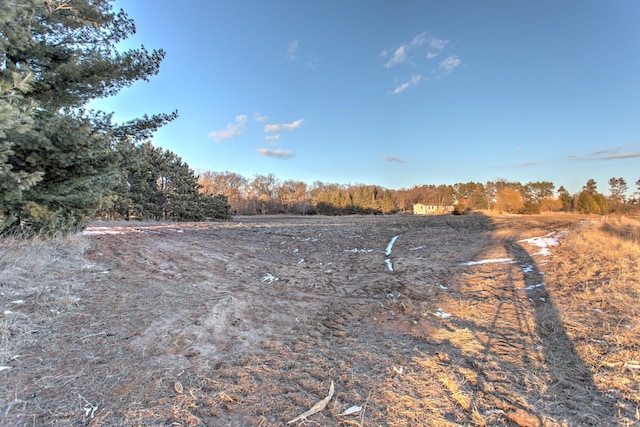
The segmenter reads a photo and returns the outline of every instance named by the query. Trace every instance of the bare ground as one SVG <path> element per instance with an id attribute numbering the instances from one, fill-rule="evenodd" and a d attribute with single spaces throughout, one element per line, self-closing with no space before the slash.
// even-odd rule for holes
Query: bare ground
<path id="1" fill-rule="evenodd" d="M 628 305 L 638 301 L 638 282 L 625 282 L 623 298 L 610 297 L 612 281 L 638 274 L 638 257 L 631 252 L 611 264 L 583 252 L 581 244 L 602 252 L 580 230 L 593 225 L 576 216 L 497 217 L 477 214 L 469 216 L 303 217 L 246 217 L 223 223 L 146 225 L 108 223 L 127 233 L 81 237 L 89 243 L 79 256 L 63 246 L 57 248 L 61 260 L 74 259 L 73 263 L 47 264 L 31 272 L 1 259 L 0 292 L 3 369 L 0 373 L 0 420 L 2 425 L 117 425 L 258 426 L 284 425 L 327 395 L 332 380 L 336 391 L 324 410 L 293 424 L 324 426 L 555 425 L 633 425 L 640 422 L 640 358 L 638 310 Z M 550 255 L 535 255 L 541 249 L 520 240 L 565 231 Z M 637 246 L 637 237 L 625 226 L 606 228 L 609 238 Z M 468 261 L 504 258 L 514 261 L 467 265 Z M 349 416 L 338 415 L 354 404 L 362 409 Z"/>

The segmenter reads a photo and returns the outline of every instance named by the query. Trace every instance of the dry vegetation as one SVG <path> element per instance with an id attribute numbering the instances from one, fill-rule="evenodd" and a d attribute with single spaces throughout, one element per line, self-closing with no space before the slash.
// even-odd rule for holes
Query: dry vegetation
<path id="1" fill-rule="evenodd" d="M 283 425 L 327 395 L 332 380 L 336 391 L 324 410 L 294 424 L 359 426 L 548 425 L 637 425 L 640 421 L 640 223 L 637 219 L 572 216 L 485 216 L 480 214 L 461 217 L 242 217 L 226 223 L 138 226 L 125 234 L 70 237 L 51 241 L 3 239 L 0 249 L 0 425 L 207 425 L 260 426 Z M 564 233 L 547 256 L 522 240 L 550 233 Z M 393 236 L 399 236 L 388 258 L 384 251 Z M 362 410 L 347 416 L 338 415 L 355 404 Z M 504 258 L 513 262 L 464 263 Z M 392 260 L 394 271 L 388 269 L 384 258 Z"/>

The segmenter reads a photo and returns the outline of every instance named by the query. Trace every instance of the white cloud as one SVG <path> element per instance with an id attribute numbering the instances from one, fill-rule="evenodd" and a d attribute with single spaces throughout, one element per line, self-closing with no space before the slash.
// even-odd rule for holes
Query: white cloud
<path id="1" fill-rule="evenodd" d="M 640 144 L 626 144 L 624 145 L 593 151 L 587 155 L 575 154 L 569 155 L 570 158 L 578 160 L 610 160 L 634 158 L 640 157 L 640 151 L 638 151 Z"/>
<path id="2" fill-rule="evenodd" d="M 404 45 L 396 49 L 393 56 L 385 65 L 386 68 L 390 68 L 394 65 L 404 62 L 406 59 L 406 53 L 407 47 L 408 46 Z"/>
<path id="3" fill-rule="evenodd" d="M 443 39 L 439 39 L 431 37 L 428 41 L 428 44 L 431 49 L 436 50 L 442 50 L 448 44 L 448 40 Z"/>
<path id="4" fill-rule="evenodd" d="M 298 63 L 302 63 L 305 67 L 313 69 L 317 67 L 319 60 L 317 56 L 314 52 L 310 51 L 302 51 L 301 53 L 299 48 L 300 44 L 298 40 L 293 40 L 288 43 L 286 53 L 286 57 L 289 61 Z"/>
<path id="5" fill-rule="evenodd" d="M 277 135 L 269 135 L 264 139 L 273 141 L 275 140 L 279 140 L 281 136 L 280 134 L 275 134 Z"/>
<path id="6" fill-rule="evenodd" d="M 269 124 L 265 125 L 264 130 L 266 133 L 275 132 L 275 133 L 280 132 L 283 130 L 292 130 L 296 129 L 300 127 L 304 120 L 300 119 L 288 124 Z"/>
<path id="7" fill-rule="evenodd" d="M 419 34 L 413 38 L 410 44 L 411 47 L 417 47 L 422 45 L 427 42 L 428 42 L 429 38 L 425 32 Z"/>
<path id="8" fill-rule="evenodd" d="M 392 91 L 392 95 L 395 95 L 400 93 L 404 91 L 410 87 L 415 85 L 419 83 L 423 76 L 419 75 L 415 75 L 417 76 L 412 76 L 410 80 L 406 82 L 405 82 L 398 86 Z"/>
<path id="9" fill-rule="evenodd" d="M 272 157 L 283 160 L 293 157 L 293 153 L 287 150 L 278 149 L 274 150 L 270 150 L 266 148 L 261 148 L 256 151 L 260 154 L 267 157 Z"/>
<path id="10" fill-rule="evenodd" d="M 390 155 L 387 155 L 383 156 L 383 159 L 390 162 L 394 162 L 402 164 L 407 163 L 407 161 L 399 157 Z"/>
<path id="11" fill-rule="evenodd" d="M 625 153 L 613 154 L 601 157 L 600 159 L 603 160 L 626 159 L 624 158 L 636 158 L 640 157 L 640 152 L 631 152 L 629 153 Z"/>
<path id="12" fill-rule="evenodd" d="M 400 46 L 394 49 L 385 49 L 382 53 L 382 57 L 387 57 L 391 51 L 394 55 L 385 63 L 385 68 L 389 68 L 407 61 L 411 58 L 411 53 L 417 51 L 418 56 L 424 54 L 424 46 L 426 46 L 427 51 L 426 55 L 428 59 L 438 56 L 439 52 L 445 47 L 448 42 L 447 40 L 435 38 L 424 32 L 417 35 L 409 42 L 404 42 L 400 44 Z"/>
<path id="13" fill-rule="evenodd" d="M 294 40 L 289 42 L 287 48 L 286 55 L 289 60 L 294 61 L 297 59 L 297 50 L 299 43 L 297 40 Z"/>
<path id="14" fill-rule="evenodd" d="M 447 72 L 451 72 L 456 68 L 461 65 L 461 61 L 457 55 L 453 55 L 448 57 L 439 63 L 439 68 Z"/>
<path id="15" fill-rule="evenodd" d="M 212 131 L 207 135 L 211 138 L 216 142 L 220 142 L 232 138 L 236 138 L 242 135 L 242 131 L 246 128 L 247 115 L 236 115 L 234 123 L 228 123 L 226 129 L 218 131 Z"/>
<path id="16" fill-rule="evenodd" d="M 263 122 L 267 120 L 268 118 L 268 116 L 257 113 L 254 113 L 254 120 L 256 121 Z"/>
<path id="17" fill-rule="evenodd" d="M 627 144 L 625 145 L 619 146 L 591 152 L 588 157 L 589 159 L 600 160 L 610 160 L 640 157 L 640 152 L 630 150 L 637 150 L 639 146 L 638 144 Z"/>

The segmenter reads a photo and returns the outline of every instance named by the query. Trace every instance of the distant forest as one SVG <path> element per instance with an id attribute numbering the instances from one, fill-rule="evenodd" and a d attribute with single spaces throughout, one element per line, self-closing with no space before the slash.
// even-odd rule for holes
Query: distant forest
<path id="1" fill-rule="evenodd" d="M 598 192 L 598 184 L 592 179 L 588 180 L 578 194 L 570 194 L 563 186 L 557 187 L 551 182 L 530 182 L 525 184 L 505 180 L 459 183 L 452 185 L 418 185 L 408 189 L 392 190 L 374 185 L 345 185 L 315 181 L 311 186 L 301 181 L 289 180 L 281 181 L 272 174 L 254 176 L 251 180 L 233 172 L 204 172 L 198 176 L 200 192 L 211 196 L 220 195 L 225 196 L 230 206 L 230 213 L 234 215 L 278 214 L 321 214 L 326 215 L 411 213 L 415 203 L 438 206 L 453 206 L 455 213 L 463 214 L 475 210 L 490 210 L 512 213 L 533 214 L 548 211 L 558 211 L 605 214 L 614 212 L 627 213 L 639 210 L 640 179 L 635 183 L 639 191 L 628 197 L 629 188 L 624 178 L 611 178 L 608 183 L 608 195 Z"/>

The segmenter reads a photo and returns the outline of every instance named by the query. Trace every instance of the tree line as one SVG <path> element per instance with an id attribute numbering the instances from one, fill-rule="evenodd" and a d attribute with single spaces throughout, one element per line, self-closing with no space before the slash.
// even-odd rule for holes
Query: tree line
<path id="1" fill-rule="evenodd" d="M 199 173 L 200 192 L 211 195 L 223 195 L 227 198 L 232 214 L 241 215 L 272 214 L 313 214 L 336 215 L 361 213 L 386 214 L 400 212 L 412 212 L 414 204 L 420 203 L 439 206 L 453 206 L 456 213 L 464 213 L 476 210 L 492 210 L 510 213 L 533 214 L 548 211 L 557 211 L 604 214 L 613 212 L 626 213 L 639 210 L 640 179 L 635 183 L 639 190 L 632 197 L 626 197 L 629 189 L 624 178 L 610 178 L 609 183 L 609 196 L 599 192 L 595 180 L 589 179 L 580 192 L 572 195 L 562 185 L 558 188 L 550 181 L 522 183 L 503 180 L 460 183 L 452 185 L 420 185 L 407 189 L 393 190 L 374 185 L 343 185 L 317 181 L 310 185 L 302 181 L 277 179 L 274 174 L 256 175 L 250 180 L 234 172 L 208 172 Z"/>

